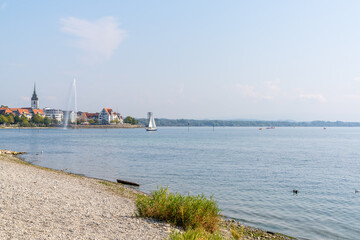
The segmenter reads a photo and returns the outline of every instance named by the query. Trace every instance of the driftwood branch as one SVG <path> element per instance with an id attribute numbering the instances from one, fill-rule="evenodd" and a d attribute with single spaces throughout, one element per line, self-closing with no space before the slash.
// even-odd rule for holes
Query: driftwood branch
<path id="1" fill-rule="evenodd" d="M 124 180 L 117 179 L 117 182 L 120 183 L 128 185 L 137 186 L 139 187 L 140 185 L 136 183 L 128 181 L 124 181 Z"/>

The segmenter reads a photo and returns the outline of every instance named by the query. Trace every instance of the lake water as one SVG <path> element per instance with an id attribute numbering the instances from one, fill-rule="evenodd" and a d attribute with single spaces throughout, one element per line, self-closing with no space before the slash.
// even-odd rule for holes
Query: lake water
<path id="1" fill-rule="evenodd" d="M 118 178 L 135 182 L 141 184 L 140 190 L 148 192 L 160 186 L 169 186 L 170 191 L 183 193 L 213 195 L 225 216 L 236 219 L 245 224 L 305 239 L 358 239 L 360 235 L 360 193 L 355 194 L 355 189 L 360 189 L 360 128 L 329 128 L 325 131 L 321 128 L 279 128 L 259 131 L 258 128 L 214 128 L 182 128 L 161 128 L 156 132 L 147 132 L 143 129 L 80 129 L 74 130 L 52 129 L 4 129 L 0 130 L 0 149 L 8 149 L 27 152 L 24 159 L 38 165 L 58 169 L 70 169 L 71 172 L 114 181 Z M 298 189 L 299 193 L 294 195 L 292 189 Z"/>

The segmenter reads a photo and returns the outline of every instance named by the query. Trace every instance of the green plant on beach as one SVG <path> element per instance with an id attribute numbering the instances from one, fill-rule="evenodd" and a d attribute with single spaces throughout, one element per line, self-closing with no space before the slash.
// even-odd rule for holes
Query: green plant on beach
<path id="1" fill-rule="evenodd" d="M 174 225 L 182 227 L 186 230 L 195 229 L 202 229 L 211 233 L 215 232 L 218 228 L 219 216 L 220 211 L 216 203 L 212 198 L 208 199 L 203 195 L 193 196 L 186 196 L 176 193 L 168 193 L 168 188 L 161 187 L 151 193 L 151 197 L 145 196 L 139 196 L 136 202 L 139 216 L 153 218 L 165 221 Z"/>
<path id="2" fill-rule="evenodd" d="M 173 231 L 170 236 L 169 240 L 239 240 L 243 239 L 243 237 L 244 227 L 240 228 L 234 228 L 230 230 L 231 236 L 226 237 L 224 236 L 219 232 L 209 233 L 202 229 L 192 229 L 188 230 L 185 232 Z M 257 236 L 256 239 L 258 239 Z"/>
<path id="3" fill-rule="evenodd" d="M 230 232 L 232 236 L 232 237 L 234 240 L 238 240 L 242 239 L 242 238 L 244 231 L 244 226 L 242 226 L 240 230 L 238 230 L 235 228 L 231 229 Z"/>
<path id="4" fill-rule="evenodd" d="M 189 230 L 183 233 L 179 232 L 172 232 L 169 239 L 172 240 L 223 240 L 223 238 L 220 234 L 216 233 L 209 233 L 202 229 L 195 229 L 193 230 Z"/>

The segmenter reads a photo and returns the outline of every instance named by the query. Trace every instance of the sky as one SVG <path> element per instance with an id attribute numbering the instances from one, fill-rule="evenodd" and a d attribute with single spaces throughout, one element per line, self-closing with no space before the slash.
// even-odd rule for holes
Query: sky
<path id="1" fill-rule="evenodd" d="M 306 121 L 316 120 L 343 121 L 360 121 L 360 63 L 360 1 L 303 0 L 285 1 L 268 0 L 242 1 L 238 0 L 216 1 L 207 0 L 189 1 L 120 1 L 116 0 L 98 1 L 93 0 L 53 1 L 0 0 L 0 103 L 12 107 L 29 107 L 35 81 L 41 108 L 47 107 L 64 109 L 72 107 L 71 85 L 76 78 L 77 110 L 97 113 L 106 106 L 124 115 L 145 118 L 148 111 L 160 118 L 285 120 Z"/>

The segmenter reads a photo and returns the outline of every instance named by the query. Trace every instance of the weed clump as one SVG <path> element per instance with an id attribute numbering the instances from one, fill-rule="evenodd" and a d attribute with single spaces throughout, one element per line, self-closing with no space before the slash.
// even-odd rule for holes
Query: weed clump
<path id="1" fill-rule="evenodd" d="M 179 232 L 172 232 L 169 239 L 172 240 L 190 240 L 188 239 L 195 240 L 222 240 L 224 239 L 220 234 L 216 233 L 211 233 L 207 232 L 202 229 L 191 229 L 193 230 L 189 230 L 183 233 Z"/>
<path id="2" fill-rule="evenodd" d="M 192 196 L 188 195 L 186 196 L 176 193 L 168 193 L 168 188 L 161 187 L 151 193 L 151 197 L 145 196 L 138 196 L 136 203 L 138 211 L 138 215 L 142 217 L 149 217 L 164 221 L 182 227 L 186 230 L 195 229 L 204 230 L 212 233 L 216 231 L 218 226 L 220 211 L 216 203 L 212 198 L 208 199 L 204 195 Z"/>

